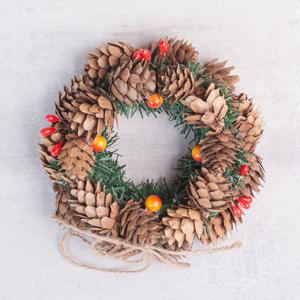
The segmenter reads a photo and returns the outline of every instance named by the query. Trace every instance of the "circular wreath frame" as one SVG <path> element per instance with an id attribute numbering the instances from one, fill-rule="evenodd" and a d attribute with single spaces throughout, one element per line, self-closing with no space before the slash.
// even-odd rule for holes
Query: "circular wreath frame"
<path id="1" fill-rule="evenodd" d="M 67 252 L 64 243 L 67 237 L 78 236 L 90 246 L 93 251 L 131 262 L 136 255 L 153 256 L 162 261 L 181 266 L 186 264 L 178 262 L 186 250 L 190 250 L 195 237 L 205 244 L 215 243 L 225 238 L 242 219 L 243 209 L 248 209 L 264 178 L 264 171 L 261 158 L 254 152 L 263 131 L 263 123 L 259 112 L 255 109 L 251 98 L 235 92 L 235 85 L 239 77 L 231 74 L 233 67 L 226 67 L 227 61 L 221 62 L 215 59 L 206 63 L 198 62 L 198 52 L 189 42 L 173 38 L 161 40 L 142 49 L 135 49 L 124 42 L 109 42 L 96 48 L 89 55 L 82 75 L 73 79 L 70 87 L 65 87 L 56 104 L 56 116 L 48 115 L 47 120 L 51 122 L 51 127 L 42 129 L 41 158 L 44 168 L 54 182 L 53 186 L 56 193 L 56 207 L 55 218 L 70 230 L 62 239 L 61 250 L 66 257 L 77 264 L 93 267 L 79 262 L 74 256 Z M 130 117 L 137 113 L 156 116 L 163 111 L 185 137 L 192 136 L 191 146 L 201 150 L 201 160 L 193 159 L 192 148 L 178 161 L 176 181 L 169 187 L 164 179 L 158 182 L 148 181 L 136 185 L 132 180 L 126 178 L 125 166 L 119 165 L 117 152 L 114 146 L 119 137 L 114 129 L 119 114 Z M 158 195 L 163 201 L 163 207 L 157 212 L 150 211 L 145 208 L 145 199 L 151 195 Z M 107 146 L 102 152 L 94 152 L 93 141 L 99 135 L 106 139 Z M 149 98 L 153 95 L 163 96 L 164 103 L 154 108 L 149 106 Z M 126 268 L 117 271 L 133 271 Z M 107 272 L 117 270 L 104 268 Z M 135 270 L 143 270 L 144 265 Z M 229 247 L 216 248 L 223 250 Z"/>

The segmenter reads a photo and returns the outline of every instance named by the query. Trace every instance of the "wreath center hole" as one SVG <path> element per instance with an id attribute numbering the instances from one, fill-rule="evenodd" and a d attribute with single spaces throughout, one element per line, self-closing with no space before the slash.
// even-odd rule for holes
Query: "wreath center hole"
<path id="1" fill-rule="evenodd" d="M 120 139 L 118 142 L 119 155 L 120 153 L 119 161 L 121 165 L 126 165 L 126 178 L 131 179 L 137 184 L 148 179 L 157 181 L 164 176 L 169 184 L 175 176 L 178 160 L 188 152 L 188 140 L 174 127 L 174 123 L 169 120 L 167 115 L 162 113 L 156 116 L 146 116 L 142 119 L 140 115 L 136 114 L 132 117 L 128 119 L 123 116 L 119 118 L 119 127 L 118 131 Z"/>

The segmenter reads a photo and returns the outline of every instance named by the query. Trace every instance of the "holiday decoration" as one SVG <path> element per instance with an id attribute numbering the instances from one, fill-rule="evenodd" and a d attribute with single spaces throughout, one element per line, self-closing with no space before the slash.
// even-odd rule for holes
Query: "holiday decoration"
<path id="1" fill-rule="evenodd" d="M 168 52 L 169 48 L 169 44 L 168 40 L 161 40 L 159 43 L 159 50 L 161 55 L 165 55 Z"/>
<path id="2" fill-rule="evenodd" d="M 49 115 L 46 116 L 46 119 L 48 122 L 55 123 L 59 122 L 60 120 L 57 116 L 49 114 Z"/>
<path id="3" fill-rule="evenodd" d="M 201 147 L 200 145 L 196 145 L 192 150 L 192 158 L 197 162 L 202 162 Z"/>
<path id="4" fill-rule="evenodd" d="M 149 108 L 155 109 L 160 107 L 161 106 L 162 106 L 164 99 L 163 101 L 163 97 L 158 94 L 152 94 L 147 101 L 147 104 Z"/>
<path id="5" fill-rule="evenodd" d="M 156 212 L 160 210 L 162 206 L 162 201 L 160 197 L 156 195 L 150 195 L 150 196 L 146 198 L 145 202 L 145 206 L 149 211 Z"/>
<path id="6" fill-rule="evenodd" d="M 211 60 L 207 62 L 199 61 L 199 53 L 190 42 L 174 38 L 165 38 L 138 49 L 124 42 L 109 42 L 99 46 L 89 53 L 82 74 L 72 79 L 71 84 L 59 94 L 54 113 L 46 116 L 49 127 L 41 129 L 40 155 L 43 166 L 53 183 L 56 201 L 55 219 L 68 230 L 61 239 L 60 250 L 67 259 L 79 265 L 106 271 L 127 272 L 140 271 L 146 268 L 150 257 L 178 267 L 187 267 L 182 257 L 193 252 L 193 243 L 196 239 L 206 245 L 215 244 L 225 239 L 243 219 L 251 205 L 264 180 L 264 171 L 261 158 L 255 151 L 263 132 L 263 120 L 252 99 L 243 93 L 236 93 L 236 87 L 239 77 L 232 74 L 233 67 L 226 67 L 227 61 Z M 170 182 L 163 178 L 156 182 L 149 180 L 136 183 L 126 176 L 126 167 L 119 163 L 117 121 L 121 115 L 131 117 L 137 112 L 143 117 L 165 113 L 193 147 L 178 160 L 174 180 Z M 94 253 L 122 260 L 127 263 L 126 268 L 102 268 L 80 261 L 64 244 L 72 237 L 79 237 Z M 239 242 L 228 246 L 197 250 L 197 252 L 213 252 L 239 247 Z M 132 271 L 129 266 L 137 266 Z"/>
<path id="7" fill-rule="evenodd" d="M 51 135 L 57 131 L 58 130 L 54 127 L 46 127 L 48 128 L 43 128 L 40 133 L 41 133 L 42 136 L 47 137 Z"/>
<path id="8" fill-rule="evenodd" d="M 243 164 L 240 169 L 240 175 L 243 176 L 247 174 L 248 174 L 249 167 L 247 166 L 249 165 Z"/>
<path id="9" fill-rule="evenodd" d="M 105 150 L 107 145 L 107 141 L 105 137 L 97 135 L 92 144 L 92 146 L 95 152 L 101 152 Z"/>
<path id="10" fill-rule="evenodd" d="M 142 60 L 143 59 L 146 61 L 150 61 L 151 59 L 151 52 L 147 49 L 141 49 L 140 52 L 142 56 Z"/>
<path id="11" fill-rule="evenodd" d="M 61 151 L 61 149 L 63 145 L 63 141 L 59 143 L 55 145 L 54 145 L 51 151 L 51 155 L 54 157 L 57 157 Z"/>
<path id="12" fill-rule="evenodd" d="M 142 60 L 143 58 L 143 56 L 141 50 L 136 50 L 133 54 L 133 58 L 138 60 Z"/>

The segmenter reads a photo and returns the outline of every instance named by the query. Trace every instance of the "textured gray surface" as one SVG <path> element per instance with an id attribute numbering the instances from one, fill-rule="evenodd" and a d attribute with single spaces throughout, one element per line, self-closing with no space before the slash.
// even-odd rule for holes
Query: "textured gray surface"
<path id="1" fill-rule="evenodd" d="M 300 244 L 299 193 L 300 143 L 299 139 L 300 25 L 300 5 L 298 0 L 290 1 L 209 1 L 126 1 L 72 0 L 64 1 L 18 0 L 2 0 L 0 4 L 0 72 L 1 97 L 0 124 L 1 145 L 0 172 L 1 223 L 0 268 L 0 299 L 188 299 L 300 299 L 299 248 Z M 228 59 L 236 66 L 236 72 L 243 78 L 238 88 L 252 95 L 263 111 L 266 127 L 264 138 L 258 150 L 263 157 L 267 173 L 267 184 L 247 215 L 244 223 L 229 241 L 242 240 L 244 244 L 242 249 L 223 254 L 192 257 L 193 268 L 182 271 L 156 263 L 144 273 L 127 275 L 106 274 L 78 268 L 65 261 L 58 252 L 57 247 L 59 228 L 49 217 L 55 207 L 50 182 L 40 166 L 37 147 L 39 129 L 46 125 L 43 119 L 45 114 L 52 112 L 57 94 L 73 75 L 79 73 L 88 50 L 104 40 L 119 39 L 128 41 L 137 46 L 145 45 L 163 35 L 178 36 L 191 40 L 199 50 L 202 59 L 217 57 Z M 121 134 L 120 148 L 124 155 L 123 160 L 127 162 L 129 175 L 137 179 L 169 174 L 175 158 L 184 150 L 183 140 L 167 121 L 162 118 L 156 121 L 120 120 Z"/>

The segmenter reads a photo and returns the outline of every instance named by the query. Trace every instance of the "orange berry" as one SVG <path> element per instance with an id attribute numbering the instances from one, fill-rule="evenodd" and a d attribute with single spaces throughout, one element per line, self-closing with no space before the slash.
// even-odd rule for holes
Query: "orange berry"
<path id="1" fill-rule="evenodd" d="M 156 195 L 150 195 L 150 196 L 146 198 L 145 202 L 145 206 L 149 211 L 156 212 L 160 210 L 162 206 L 162 201 L 160 197 Z"/>
<path id="2" fill-rule="evenodd" d="M 195 161 L 200 162 L 202 161 L 201 153 L 201 149 L 200 145 L 196 145 L 192 150 L 192 157 Z"/>
<path id="3" fill-rule="evenodd" d="M 92 146 L 95 152 L 101 152 L 105 150 L 107 146 L 107 141 L 104 136 L 97 135 L 92 144 Z"/>
<path id="4" fill-rule="evenodd" d="M 153 93 L 147 101 L 147 104 L 149 108 L 155 109 L 160 107 L 163 103 L 164 101 L 162 96 L 158 94 L 155 93 L 154 95 Z"/>

